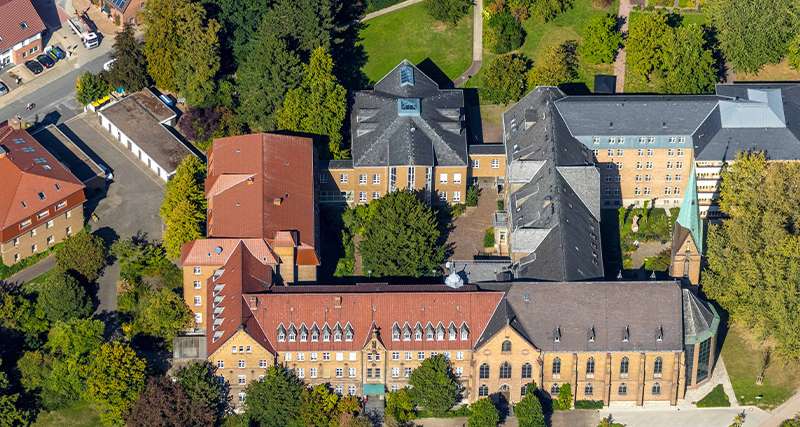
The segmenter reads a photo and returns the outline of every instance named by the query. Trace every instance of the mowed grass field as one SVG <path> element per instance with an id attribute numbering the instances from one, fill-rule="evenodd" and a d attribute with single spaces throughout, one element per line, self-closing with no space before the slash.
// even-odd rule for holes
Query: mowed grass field
<path id="1" fill-rule="evenodd" d="M 473 22 L 472 9 L 455 27 L 436 21 L 429 16 L 424 4 L 419 3 L 364 22 L 365 27 L 361 32 L 361 44 L 364 48 L 368 57 L 363 70 L 372 82 L 376 82 L 395 67 L 401 60 L 406 59 L 417 64 L 428 58 L 434 62 L 451 80 L 456 78 L 470 67 L 472 55 L 472 30 Z"/>

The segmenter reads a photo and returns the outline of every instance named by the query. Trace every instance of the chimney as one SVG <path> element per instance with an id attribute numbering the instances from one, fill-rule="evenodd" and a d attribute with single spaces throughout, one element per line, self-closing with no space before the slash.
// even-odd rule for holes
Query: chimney
<path id="1" fill-rule="evenodd" d="M 249 299 L 249 306 L 251 310 L 256 310 L 258 307 L 258 298 L 255 296 L 250 296 Z"/>
<path id="2" fill-rule="evenodd" d="M 283 199 L 282 197 L 278 197 L 273 199 L 273 204 L 276 206 L 280 206 L 282 203 Z"/>
<path id="3" fill-rule="evenodd" d="M 335 296 L 334 299 L 334 308 L 338 309 L 342 308 L 342 297 L 340 296 Z"/>

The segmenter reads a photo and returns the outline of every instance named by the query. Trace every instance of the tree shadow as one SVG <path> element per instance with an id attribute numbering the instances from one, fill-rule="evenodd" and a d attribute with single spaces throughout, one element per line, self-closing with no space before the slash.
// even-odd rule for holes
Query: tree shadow
<path id="1" fill-rule="evenodd" d="M 511 410 L 509 402 L 507 398 L 502 392 L 497 392 L 490 395 L 489 397 L 498 413 L 500 423 L 504 423 L 508 416 L 510 416 L 510 410 Z"/>
<path id="2" fill-rule="evenodd" d="M 368 78 L 361 68 L 367 63 L 368 57 L 364 48 L 359 42 L 361 41 L 360 32 L 367 25 L 360 21 L 364 15 L 366 7 L 364 1 L 357 0 L 350 2 L 342 2 L 341 7 L 334 16 L 335 25 L 338 29 L 333 36 L 333 40 L 339 40 L 339 42 L 334 42 L 332 48 L 332 54 L 335 66 L 334 73 L 342 84 L 348 89 L 348 93 L 367 87 L 370 83 Z"/>

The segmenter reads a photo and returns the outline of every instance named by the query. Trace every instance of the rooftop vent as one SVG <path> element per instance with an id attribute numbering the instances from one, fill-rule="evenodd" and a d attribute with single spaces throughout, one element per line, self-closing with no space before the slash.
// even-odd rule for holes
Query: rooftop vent
<path id="1" fill-rule="evenodd" d="M 559 343 L 561 338 L 561 332 L 560 327 L 556 327 L 553 334 L 554 338 L 553 339 L 555 343 Z"/>
<path id="2" fill-rule="evenodd" d="M 23 30 L 28 28 L 28 23 L 25 21 L 21 21 L 19 25 L 22 30 L 23 28 Z"/>
<path id="3" fill-rule="evenodd" d="M 592 343 L 595 342 L 596 334 L 594 326 L 593 326 L 589 329 L 588 334 L 588 342 Z"/>
<path id="4" fill-rule="evenodd" d="M 630 330 L 629 326 L 626 326 L 623 332 L 623 342 L 627 343 L 630 339 Z"/>
<path id="5" fill-rule="evenodd" d="M 413 86 L 415 82 L 414 81 L 414 77 L 413 68 L 408 65 L 402 65 L 400 68 L 400 82 L 401 86 Z"/>
<path id="6" fill-rule="evenodd" d="M 214 252 L 218 255 L 219 255 L 223 252 L 223 248 L 221 246 L 217 246 L 214 248 Z"/>
<path id="7" fill-rule="evenodd" d="M 273 204 L 276 206 L 280 206 L 282 203 L 283 199 L 282 197 L 278 197 L 273 199 Z"/>
<path id="8" fill-rule="evenodd" d="M 39 191 L 38 196 L 40 200 L 45 200 L 46 198 L 46 197 L 45 193 L 41 192 L 40 193 Z"/>

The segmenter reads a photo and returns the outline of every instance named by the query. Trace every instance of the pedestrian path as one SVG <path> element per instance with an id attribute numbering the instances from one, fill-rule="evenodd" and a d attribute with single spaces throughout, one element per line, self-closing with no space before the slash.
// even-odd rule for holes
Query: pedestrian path
<path id="1" fill-rule="evenodd" d="M 626 54 L 624 46 L 618 51 L 614 64 L 614 74 L 616 77 L 616 92 L 620 93 L 624 92 L 626 61 Z M 621 31 L 624 37 L 627 37 L 629 18 L 632 7 L 630 0 L 620 0 L 619 4 L 618 15 L 622 22 Z"/>
<path id="2" fill-rule="evenodd" d="M 483 42 L 482 44 L 483 39 L 482 35 L 483 31 L 483 0 L 476 0 L 473 10 L 473 31 L 472 62 L 469 68 L 460 76 L 454 80 L 454 84 L 457 88 L 463 86 L 468 80 L 479 72 L 482 66 Z"/>
<path id="3" fill-rule="evenodd" d="M 401 2 L 385 8 L 367 14 L 360 20 L 363 22 L 374 18 L 380 16 L 390 13 L 403 8 L 422 2 L 424 0 L 408 0 Z"/>

